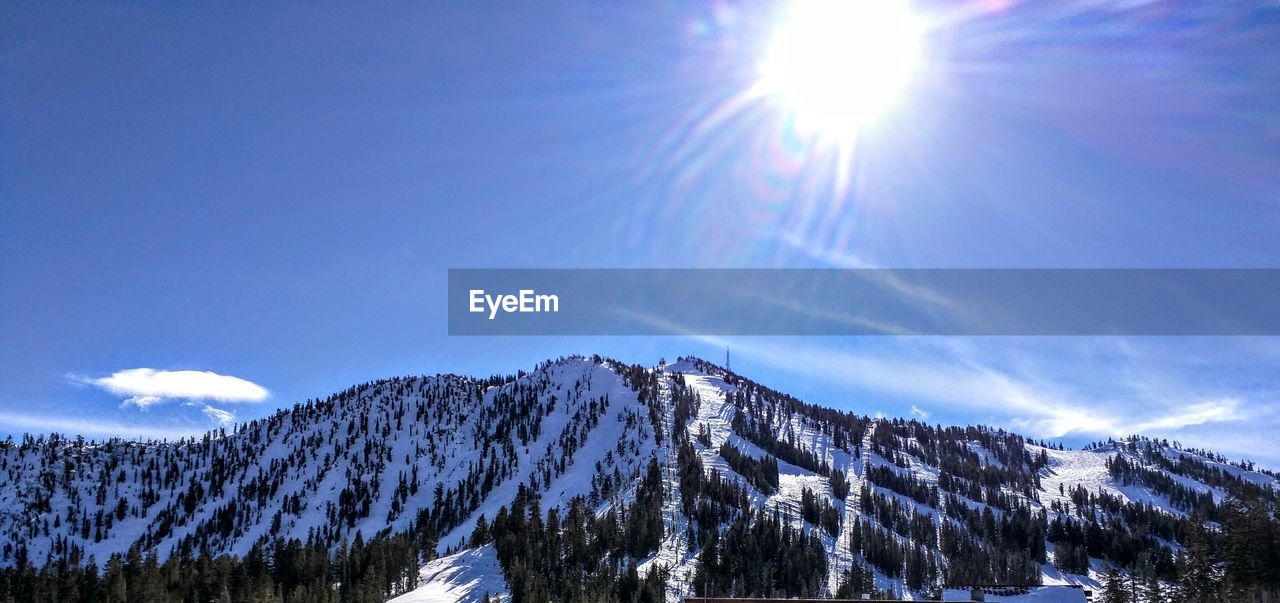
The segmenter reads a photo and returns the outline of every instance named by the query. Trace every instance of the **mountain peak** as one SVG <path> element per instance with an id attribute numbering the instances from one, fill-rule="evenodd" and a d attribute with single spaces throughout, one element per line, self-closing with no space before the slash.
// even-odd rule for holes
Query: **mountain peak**
<path id="1" fill-rule="evenodd" d="M 855 592 L 925 595 L 947 584 L 1046 583 L 1100 586 L 1105 567 L 1152 567 L 1157 580 L 1176 580 L 1175 560 L 1202 517 L 1225 526 L 1235 500 L 1253 500 L 1274 509 L 1280 487 L 1272 475 L 1225 463 L 1210 453 L 1179 452 L 1150 440 L 1127 440 L 1084 451 L 1042 446 L 1010 432 L 977 426 L 944 428 L 911 421 L 885 421 L 811 405 L 691 355 L 653 370 L 595 356 L 572 356 L 542 362 L 531 372 L 481 378 L 452 375 L 375 380 L 251 423 L 227 437 L 189 441 L 181 446 L 98 446 L 81 441 L 35 439 L 0 444 L 0 472 L 17 487 L 0 492 L 0 565 L 44 564 L 70 559 L 107 559 L 135 548 L 166 559 L 200 553 L 246 556 L 263 543 L 295 541 L 332 552 L 359 538 L 436 543 L 419 549 L 427 591 L 481 597 L 446 576 L 515 589 L 536 587 L 506 582 L 515 550 L 508 536 L 513 514 L 547 513 L 533 538 L 566 543 L 582 537 L 607 551 L 581 573 L 634 571 L 670 601 L 701 590 L 699 568 L 715 568 L 713 592 L 724 594 L 781 593 L 813 597 Z M 754 565 L 729 561 L 744 550 L 759 550 L 766 567 L 806 559 L 794 574 L 764 578 L 746 571 Z M 461 562 L 503 570 L 478 579 Z M 571 598 L 566 585 L 547 585 L 550 598 Z"/>

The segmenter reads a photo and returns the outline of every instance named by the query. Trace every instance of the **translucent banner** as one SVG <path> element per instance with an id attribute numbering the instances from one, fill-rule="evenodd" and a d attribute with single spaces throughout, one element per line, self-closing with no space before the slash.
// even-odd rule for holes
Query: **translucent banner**
<path id="1" fill-rule="evenodd" d="M 448 329 L 451 335 L 1152 335 L 1280 335 L 1280 269 L 461 269 L 449 270 Z"/>

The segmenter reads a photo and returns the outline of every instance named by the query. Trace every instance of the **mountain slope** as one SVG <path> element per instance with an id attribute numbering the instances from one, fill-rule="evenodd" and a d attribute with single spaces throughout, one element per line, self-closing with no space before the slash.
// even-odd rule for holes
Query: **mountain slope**
<path id="1" fill-rule="evenodd" d="M 412 530 L 433 543 L 423 554 L 446 554 L 383 592 L 415 587 L 405 600 L 478 599 L 510 581 L 511 548 L 499 535 L 509 523 L 487 527 L 520 501 L 537 499 L 537 513 L 583 509 L 627 537 L 650 507 L 657 528 L 611 548 L 608 584 L 624 579 L 629 564 L 641 578 L 655 570 L 669 601 L 693 592 L 737 593 L 772 587 L 817 595 L 876 590 L 921 595 L 944 584 L 1013 583 L 1081 583 L 1099 587 L 1103 569 L 1115 564 L 1169 584 L 1178 578 L 1177 564 L 1195 524 L 1216 527 L 1230 518 L 1230 500 L 1248 498 L 1274 510 L 1280 486 L 1276 477 L 1203 451 L 1178 450 L 1167 443 L 1135 438 L 1073 451 L 983 427 L 935 427 L 914 421 L 878 419 L 816 407 L 694 358 L 651 369 L 595 358 L 570 358 L 542 364 L 530 373 L 480 379 L 449 375 L 392 379 L 368 383 L 242 426 L 234 432 L 172 443 L 90 442 L 53 437 L 0 443 L 0 474 L 17 487 L 0 490 L 0 565 L 44 565 L 62 559 L 103 561 L 134 548 L 165 558 L 203 553 L 243 555 L 291 539 L 330 549 L 351 541 Z M 734 549 L 767 537 L 787 546 L 811 547 L 824 565 L 817 574 L 780 569 L 770 577 L 734 564 Z"/>
<path id="2" fill-rule="evenodd" d="M 22 548 L 24 557 L 39 565 L 75 550 L 102 560 L 135 544 L 165 556 L 177 550 L 200 549 L 244 555 L 254 543 L 277 537 L 306 539 L 310 534 L 331 546 L 359 531 L 366 535 L 403 529 L 424 510 L 443 533 L 463 524 L 490 500 L 509 500 L 518 482 L 534 483 L 561 496 L 589 495 L 600 483 L 631 475 L 654 448 L 646 409 L 618 375 L 603 365 L 577 360 L 549 363 L 529 375 L 484 379 L 447 376 L 392 379 L 365 384 L 243 426 L 233 434 L 171 443 L 93 442 L 52 437 L 0 443 L 0 468 L 9 483 L 21 486 L 0 491 L 0 530 L 5 544 L 0 561 L 13 563 Z M 574 454 L 579 448 L 597 457 Z M 566 451 L 575 463 L 563 462 Z"/>

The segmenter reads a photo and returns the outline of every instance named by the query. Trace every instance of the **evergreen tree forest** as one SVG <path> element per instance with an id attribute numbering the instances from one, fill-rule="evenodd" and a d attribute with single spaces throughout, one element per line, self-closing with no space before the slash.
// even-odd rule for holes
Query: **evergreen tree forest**
<path id="1" fill-rule="evenodd" d="M 366 542 L 359 532 L 351 543 L 343 543 L 331 551 L 319 541 L 279 540 L 269 546 L 256 545 L 244 556 L 201 554 L 197 556 L 174 555 L 159 563 L 154 552 L 144 555 L 136 546 L 123 555 L 112 555 L 101 568 L 95 559 L 71 559 L 37 569 L 24 562 L 12 567 L 0 568 L 0 601 L 63 602 L 228 602 L 243 601 L 284 602 L 380 602 L 414 587 L 419 567 L 434 556 L 436 543 L 430 531 L 409 530 L 396 536 L 378 536 Z"/>
<path id="2" fill-rule="evenodd" d="M 908 590 L 917 598 L 951 585 L 1038 585 L 1047 568 L 1069 575 L 1104 574 L 1100 597 L 1133 603 L 1258 601 L 1280 603 L 1280 498 L 1273 473 L 1205 451 L 1135 436 L 1073 451 L 990 427 L 943 427 L 912 419 L 879 419 L 812 405 L 700 360 L 680 358 L 680 369 L 646 368 L 592 356 L 545 362 L 530 372 L 480 378 L 447 375 L 376 380 L 223 432 L 172 442 L 89 441 L 53 435 L 0 441 L 0 475 L 17 486 L 0 495 L 0 601 L 381 601 L 416 587 L 422 565 L 464 549 L 478 549 L 500 569 L 505 591 L 517 602 L 660 601 L 670 592 L 726 597 L 904 596 Z M 1067 479 L 1065 461 L 1082 461 L 1103 481 Z"/>

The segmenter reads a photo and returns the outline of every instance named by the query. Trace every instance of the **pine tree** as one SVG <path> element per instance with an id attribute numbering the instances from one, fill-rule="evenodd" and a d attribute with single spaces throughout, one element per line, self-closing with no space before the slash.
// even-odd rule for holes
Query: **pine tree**
<path id="1" fill-rule="evenodd" d="M 1217 601 L 1222 599 L 1222 573 L 1218 563 L 1211 535 L 1201 519 L 1193 517 L 1188 525 L 1188 533 L 1185 539 L 1186 550 L 1180 561 L 1177 595 L 1179 600 L 1188 602 Z"/>
<path id="2" fill-rule="evenodd" d="M 1125 578 L 1117 568 L 1113 567 L 1107 571 L 1104 580 L 1104 588 L 1101 600 L 1102 603 L 1131 603 L 1128 590 L 1125 583 Z"/>
<path id="3" fill-rule="evenodd" d="M 1276 538 L 1276 529 L 1265 505 L 1256 499 L 1229 501 L 1221 511 L 1223 531 L 1223 555 L 1225 563 L 1225 578 L 1236 597 L 1258 599 L 1266 589 L 1280 589 L 1277 583 L 1280 561 L 1280 544 Z"/>
<path id="4" fill-rule="evenodd" d="M 1164 603 L 1167 599 L 1157 576 L 1153 573 L 1148 573 L 1142 592 L 1142 599 L 1141 603 Z"/>

